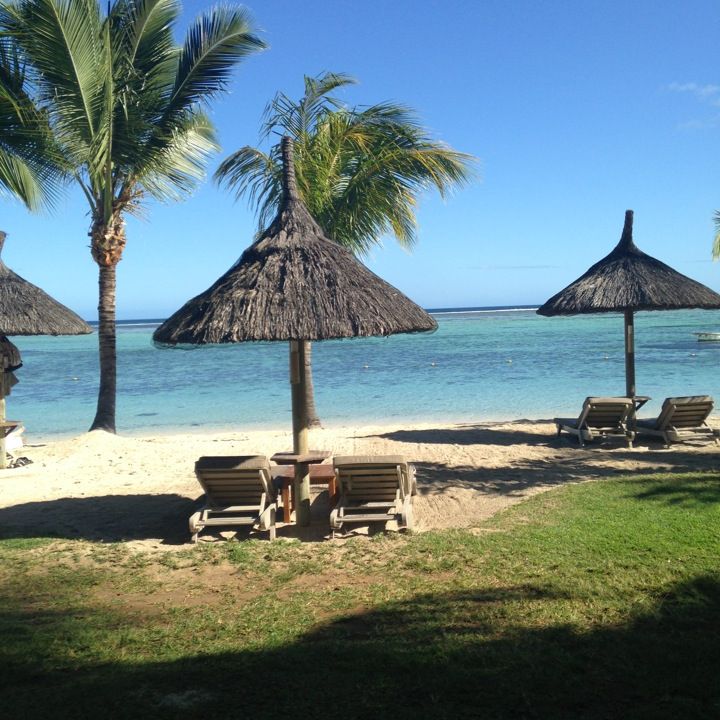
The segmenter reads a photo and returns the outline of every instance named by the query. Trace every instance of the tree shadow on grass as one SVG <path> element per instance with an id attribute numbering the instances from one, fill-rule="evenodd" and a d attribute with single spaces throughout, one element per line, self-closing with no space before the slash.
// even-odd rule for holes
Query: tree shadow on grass
<path id="1" fill-rule="evenodd" d="M 536 611 L 557 598 L 545 587 L 480 588 L 476 591 L 418 596 L 349 615 L 310 631 L 295 642 L 264 649 L 213 652 L 213 647 L 233 647 L 233 635 L 205 628 L 188 639 L 193 652 L 175 660 L 136 663 L 83 661 L 83 643 L 96 632 L 128 633 L 128 618 L 96 615 L 87 609 L 57 614 L 17 610 L 0 615 L 3 708 L 9 717 L 38 718 L 224 718 L 425 718 L 600 719 L 716 718 L 720 709 L 720 579 L 712 576 L 701 576 L 658 592 L 655 605 L 617 625 L 576 627 L 537 620 Z M 154 651 L 163 652 L 162 634 L 157 636 Z M 273 628 L 256 627 L 258 639 Z M 125 646 L 132 652 L 132 633 Z"/>
<path id="2" fill-rule="evenodd" d="M 712 504 L 720 504 L 720 473 L 709 473 L 701 478 L 694 477 L 689 479 L 680 478 L 673 481 L 660 484 L 654 484 L 637 493 L 637 486 L 633 487 L 632 497 L 664 504 L 689 508 Z"/>

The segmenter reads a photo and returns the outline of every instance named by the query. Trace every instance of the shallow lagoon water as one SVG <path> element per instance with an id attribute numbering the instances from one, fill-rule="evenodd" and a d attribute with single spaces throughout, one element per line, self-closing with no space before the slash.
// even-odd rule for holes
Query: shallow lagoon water
<path id="1" fill-rule="evenodd" d="M 313 344 L 314 379 L 318 412 L 326 425 L 474 422 L 575 415 L 586 395 L 624 395 L 623 320 L 621 314 L 544 318 L 527 309 L 435 312 L 440 327 L 435 333 L 321 342 Z M 122 322 L 118 328 L 118 431 L 133 433 L 221 428 L 248 429 L 291 425 L 287 343 L 252 343 L 184 349 L 156 348 L 150 339 L 157 322 Z M 12 338 L 23 354 L 24 366 L 15 373 L 20 382 L 7 400 L 7 417 L 22 419 L 31 438 L 75 434 L 88 429 L 94 415 L 98 380 L 97 336 L 33 337 Z M 652 397 L 643 414 L 652 415 L 668 395 L 713 394 L 720 399 L 720 343 L 700 343 L 693 333 L 720 330 L 720 311 L 673 311 L 636 314 L 636 369 L 638 393 Z"/>

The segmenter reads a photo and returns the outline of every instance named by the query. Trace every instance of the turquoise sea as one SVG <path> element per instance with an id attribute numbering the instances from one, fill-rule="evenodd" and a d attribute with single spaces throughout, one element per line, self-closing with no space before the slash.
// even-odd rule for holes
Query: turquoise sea
<path id="1" fill-rule="evenodd" d="M 545 319 L 528 308 L 434 311 L 440 327 L 435 333 L 314 343 L 313 355 L 316 402 L 325 425 L 471 422 L 489 420 L 550 417 L 576 413 L 586 395 L 624 395 L 623 319 L 619 314 Z M 155 348 L 150 338 L 159 321 L 125 321 L 118 327 L 118 431 L 132 434 L 219 428 L 289 427 L 291 419 L 287 343 L 252 343 L 184 349 Z M 15 373 L 19 381 L 7 401 L 7 416 L 24 421 L 30 440 L 84 432 L 94 417 L 98 379 L 97 336 L 12 338 L 23 354 L 24 366 Z M 665 395 L 708 394 L 720 398 L 720 343 L 699 343 L 693 332 L 720 331 L 720 311 L 639 312 L 636 316 L 636 358 L 637 392 L 654 398 L 644 409 L 649 416 L 657 411 Z"/>

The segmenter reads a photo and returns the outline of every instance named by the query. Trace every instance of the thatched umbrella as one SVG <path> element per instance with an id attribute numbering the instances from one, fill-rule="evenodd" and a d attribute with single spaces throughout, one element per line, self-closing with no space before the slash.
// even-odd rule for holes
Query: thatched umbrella
<path id="1" fill-rule="evenodd" d="M 12 336 L 17 335 L 64 335 L 87 334 L 93 331 L 91 327 L 75 313 L 55 300 L 42 290 L 10 270 L 0 259 L 0 335 Z M 0 254 L 7 234 L 0 231 Z"/>
<path id="2" fill-rule="evenodd" d="M 19 350 L 4 336 L 11 335 L 62 335 L 85 334 L 92 332 L 92 328 L 75 313 L 55 300 L 42 290 L 10 270 L 0 259 L 0 390 L 0 423 L 5 422 L 5 397 L 13 379 L 10 373 L 6 379 L 3 374 L 22 366 Z M 5 451 L 4 432 L 0 429 L 0 468 L 5 468 Z M 7 236 L 5 232 L 0 231 L 0 255 Z"/>
<path id="3" fill-rule="evenodd" d="M 438 326 L 431 316 L 401 293 L 369 270 L 347 250 L 328 239 L 299 198 L 295 178 L 292 141 L 287 137 L 282 140 L 284 197 L 276 217 L 261 237 L 244 252 L 238 262 L 207 290 L 188 302 L 154 332 L 154 340 L 163 344 L 186 344 L 231 343 L 247 341 L 289 341 L 293 423 L 293 453 L 301 457 L 308 454 L 308 425 L 305 405 L 304 366 L 305 341 L 370 336 L 386 336 L 391 334 L 434 330 Z M 299 460 L 295 471 L 295 491 L 298 524 L 309 524 L 309 484 L 306 464 Z"/>
<path id="4" fill-rule="evenodd" d="M 634 312 L 640 310 L 720 309 L 720 294 L 676 271 L 667 265 L 643 252 L 634 244 L 632 236 L 633 210 L 627 210 L 625 216 L 625 221 L 621 239 L 612 252 L 588 269 L 582 276 L 551 298 L 537 310 L 538 314 L 548 316 L 616 312 L 624 313 L 625 337 L 626 395 L 631 398 L 636 398 L 634 350 Z"/>

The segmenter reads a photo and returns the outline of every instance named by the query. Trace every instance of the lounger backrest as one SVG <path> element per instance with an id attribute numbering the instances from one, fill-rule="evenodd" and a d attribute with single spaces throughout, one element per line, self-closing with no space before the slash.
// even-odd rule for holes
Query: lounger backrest
<path id="1" fill-rule="evenodd" d="M 579 426 L 585 425 L 597 428 L 624 426 L 634 407 L 632 399 L 628 398 L 606 397 L 588 397 L 585 401 L 578 422 Z"/>
<path id="2" fill-rule="evenodd" d="M 196 475 L 206 494 L 208 507 L 219 508 L 233 506 L 256 506 L 260 508 L 271 495 L 270 464 L 265 456 L 206 456 L 198 459 L 195 465 Z"/>
<path id="3" fill-rule="evenodd" d="M 393 502 L 397 496 L 398 490 L 403 498 L 408 484 L 406 479 L 408 471 L 407 461 L 401 456 L 342 456 L 334 458 L 334 465 L 341 493 L 347 498 L 359 502 Z"/>
<path id="4" fill-rule="evenodd" d="M 656 423 L 656 429 L 665 431 L 668 427 L 683 428 L 690 428 L 702 426 L 713 410 L 714 402 L 712 396 L 685 396 L 683 397 L 670 397 L 665 399 Z"/>

